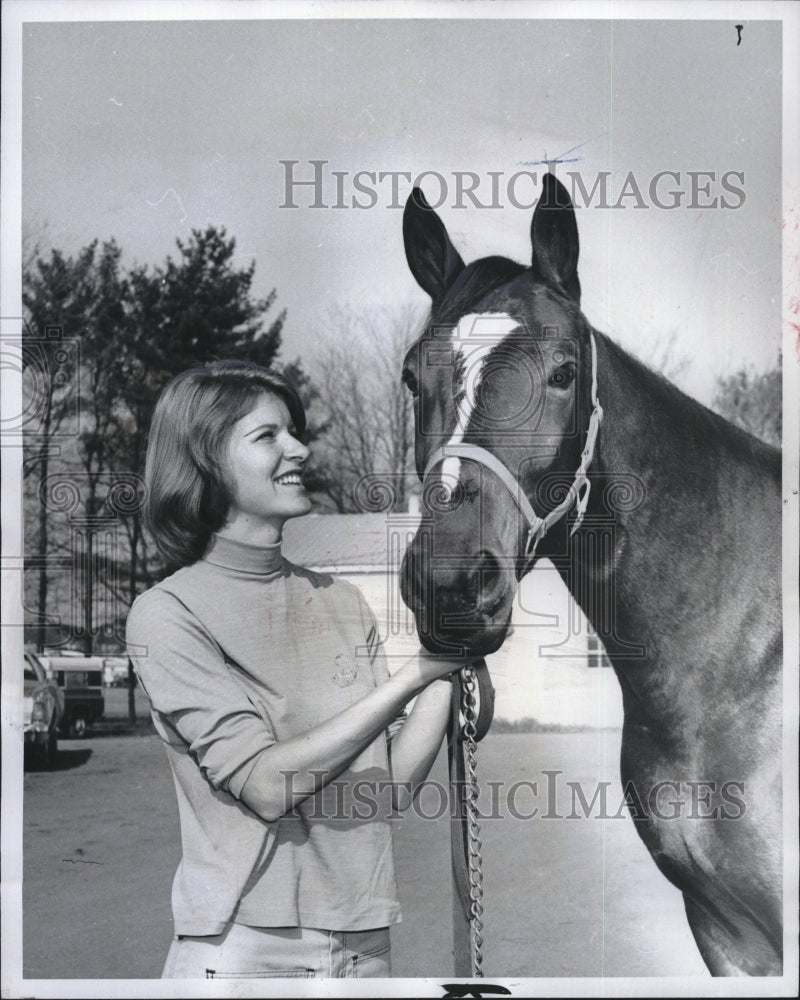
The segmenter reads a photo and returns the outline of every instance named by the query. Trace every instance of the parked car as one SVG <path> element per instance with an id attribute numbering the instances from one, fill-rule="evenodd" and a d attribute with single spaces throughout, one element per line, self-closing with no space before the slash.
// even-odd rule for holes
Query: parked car
<path id="1" fill-rule="evenodd" d="M 60 730 L 61 734 L 79 738 L 86 736 L 89 727 L 103 716 L 105 709 L 105 702 L 103 694 L 103 657 L 76 655 L 70 651 L 58 655 L 42 656 L 42 662 L 62 693 L 64 700 L 64 710 Z"/>
<path id="2" fill-rule="evenodd" d="M 49 769 L 55 766 L 58 751 L 57 738 L 64 714 L 65 703 L 63 694 L 53 680 L 47 677 L 44 666 L 33 651 L 24 651 L 24 733 L 26 757 L 33 765 Z"/>
<path id="3" fill-rule="evenodd" d="M 103 661 L 103 676 L 105 687 L 127 687 L 129 683 L 129 679 L 128 658 L 124 656 L 106 656 Z M 136 678 L 134 673 L 134 687 L 136 682 Z"/>

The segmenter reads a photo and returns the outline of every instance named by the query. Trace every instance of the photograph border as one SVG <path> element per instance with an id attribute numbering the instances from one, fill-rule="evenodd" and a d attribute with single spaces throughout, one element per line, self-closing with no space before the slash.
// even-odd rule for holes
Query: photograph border
<path id="1" fill-rule="evenodd" d="M 783 519 L 784 671 L 785 975 L 774 979 L 703 979 L 683 977 L 636 979 L 490 979 L 518 996 L 590 996 L 599 992 L 622 996 L 791 996 L 797 992 L 798 880 L 798 720 L 800 716 L 798 693 L 798 554 L 800 550 L 800 326 L 790 320 L 800 293 L 800 14 L 796 5 L 751 0 L 733 5 L 712 3 L 576 2 L 426 2 L 240 3 L 234 2 L 85 2 L 81 0 L 6 0 L 2 8 L 2 269 L 0 273 L 0 330 L 7 341 L 19 337 L 21 292 L 22 106 L 22 26 L 33 21 L 223 20 L 299 18 L 464 18 L 672 20 L 728 20 L 736 18 L 777 20 L 783 23 L 783 132 L 782 185 L 783 219 L 782 278 L 783 356 Z M 4 997 L 169 997 L 234 995 L 234 988 L 216 983 L 150 980 L 27 980 L 22 977 L 22 795 L 23 763 L 21 679 L 13 666 L 22 661 L 23 546 L 21 516 L 21 436 L 5 436 L 2 449 L 2 724 L 2 992 Z M 382 996 L 442 996 L 442 983 L 455 981 L 451 974 L 439 978 L 381 981 Z M 375 996 L 375 987 L 367 980 L 324 980 L 295 995 Z M 2 371 L 2 422 L 22 411 L 20 372 L 4 360 Z M 236 984 L 235 996 L 286 996 L 286 980 L 273 985 Z"/>

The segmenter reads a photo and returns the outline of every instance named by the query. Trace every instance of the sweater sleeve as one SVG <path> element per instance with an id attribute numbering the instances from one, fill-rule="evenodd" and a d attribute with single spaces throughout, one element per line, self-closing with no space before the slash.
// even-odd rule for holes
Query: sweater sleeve
<path id="1" fill-rule="evenodd" d="M 134 602 L 127 620 L 126 640 L 140 683 L 150 702 L 156 727 L 164 740 L 174 746 L 176 735 L 186 746 L 213 788 L 226 791 L 238 798 L 258 755 L 276 741 L 267 723 L 256 710 L 212 636 L 176 597 L 156 588 L 142 595 Z"/>

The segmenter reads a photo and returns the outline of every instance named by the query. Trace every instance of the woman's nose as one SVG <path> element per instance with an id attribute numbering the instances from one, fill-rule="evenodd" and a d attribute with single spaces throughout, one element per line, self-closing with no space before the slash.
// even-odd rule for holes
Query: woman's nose
<path id="1" fill-rule="evenodd" d="M 308 459 L 310 452 L 309 448 L 297 438 L 290 434 L 285 451 L 285 456 L 294 460 L 303 463 Z"/>

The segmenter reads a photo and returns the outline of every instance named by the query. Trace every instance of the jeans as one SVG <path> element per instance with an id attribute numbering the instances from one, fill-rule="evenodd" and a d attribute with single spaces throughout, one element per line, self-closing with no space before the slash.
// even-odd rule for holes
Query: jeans
<path id="1" fill-rule="evenodd" d="M 231 923 L 221 934 L 214 936 L 176 936 L 171 945 L 162 975 L 166 979 L 211 978 L 217 979 L 304 978 L 390 977 L 391 973 L 389 927 L 361 931 L 333 931 L 310 928 L 263 928 Z"/>

